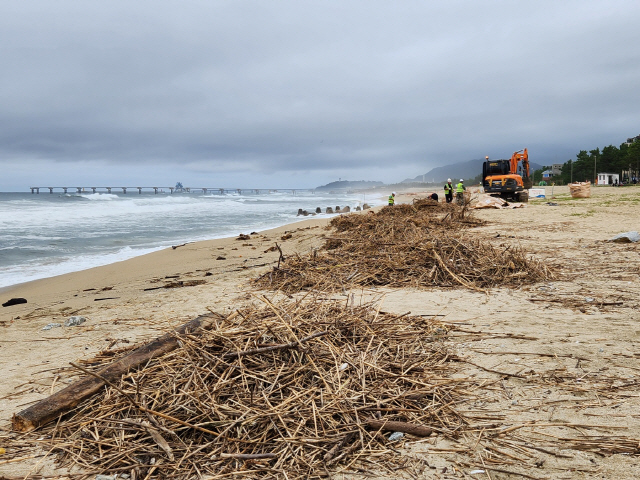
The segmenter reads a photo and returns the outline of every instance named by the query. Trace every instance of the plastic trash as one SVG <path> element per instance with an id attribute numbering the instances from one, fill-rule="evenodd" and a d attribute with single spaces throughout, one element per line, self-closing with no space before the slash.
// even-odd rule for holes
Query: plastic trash
<path id="1" fill-rule="evenodd" d="M 62 327 L 62 324 L 58 323 L 50 323 L 41 329 L 44 330 L 49 330 L 53 328 L 60 327 Z"/>
<path id="2" fill-rule="evenodd" d="M 609 240 L 609 242 L 622 243 L 635 243 L 640 241 L 640 234 L 636 231 L 630 231 L 623 233 L 619 234 Z"/>
<path id="3" fill-rule="evenodd" d="M 70 316 L 65 323 L 65 327 L 78 326 L 85 322 L 87 318 L 80 316 Z"/>

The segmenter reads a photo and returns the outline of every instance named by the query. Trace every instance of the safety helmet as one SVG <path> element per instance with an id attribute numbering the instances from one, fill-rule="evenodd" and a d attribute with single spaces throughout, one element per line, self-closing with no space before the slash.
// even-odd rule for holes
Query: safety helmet
<path id="1" fill-rule="evenodd" d="M 463 179 L 460 179 L 460 182 L 463 182 Z"/>
<path id="2" fill-rule="evenodd" d="M 392 195 L 396 195 L 396 192 L 392 192 Z"/>
<path id="3" fill-rule="evenodd" d="M 452 180 L 450 179 L 452 178 L 448 178 L 447 181 L 449 183 L 451 183 Z"/>

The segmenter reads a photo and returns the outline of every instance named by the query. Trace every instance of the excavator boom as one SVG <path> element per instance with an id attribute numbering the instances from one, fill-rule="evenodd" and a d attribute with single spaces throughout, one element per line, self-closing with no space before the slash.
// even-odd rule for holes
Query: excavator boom
<path id="1" fill-rule="evenodd" d="M 510 174 L 517 174 L 518 163 L 522 162 L 522 178 L 525 190 L 532 187 L 532 181 L 530 177 L 530 168 L 528 156 L 528 151 L 525 147 L 525 149 L 513 153 L 510 162 Z"/>

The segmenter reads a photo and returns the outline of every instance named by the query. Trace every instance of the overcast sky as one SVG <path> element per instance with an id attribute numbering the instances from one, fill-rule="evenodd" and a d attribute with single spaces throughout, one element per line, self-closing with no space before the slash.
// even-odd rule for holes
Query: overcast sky
<path id="1" fill-rule="evenodd" d="M 179 181 L 188 186 L 287 188 L 313 187 L 337 180 L 378 180 L 390 183 L 423 174 L 434 167 L 483 157 L 508 158 L 513 151 L 528 147 L 531 161 L 542 164 L 563 163 L 581 150 L 619 144 L 640 133 L 640 3 L 636 0 L 435 1 L 391 0 L 129 1 L 0 0 L 0 191 L 28 191 L 28 186 L 169 186 Z"/>

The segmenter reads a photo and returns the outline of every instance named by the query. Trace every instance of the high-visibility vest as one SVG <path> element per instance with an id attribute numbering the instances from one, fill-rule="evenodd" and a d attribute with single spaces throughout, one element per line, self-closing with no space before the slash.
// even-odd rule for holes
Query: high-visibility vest
<path id="1" fill-rule="evenodd" d="M 456 187 L 456 191 L 457 193 L 461 193 L 464 192 L 465 188 L 462 182 L 459 182 Z"/>
<path id="2" fill-rule="evenodd" d="M 392 195 L 390 195 L 388 201 L 389 205 L 394 205 L 394 196 Z"/>
<path id="3" fill-rule="evenodd" d="M 452 185 L 447 183 L 444 187 L 445 194 L 448 194 L 452 192 L 453 188 L 453 186 Z"/>

